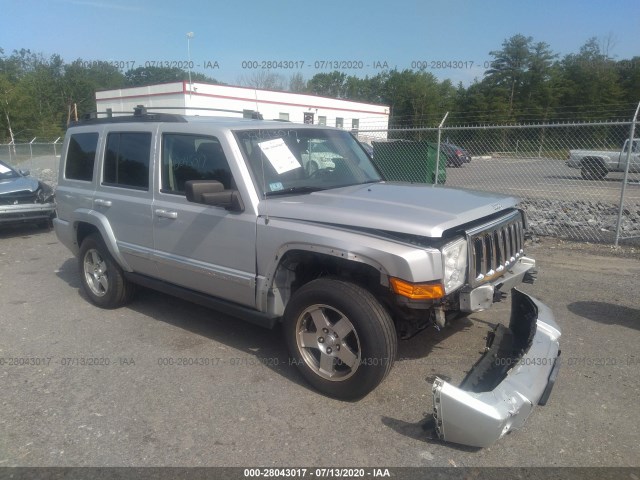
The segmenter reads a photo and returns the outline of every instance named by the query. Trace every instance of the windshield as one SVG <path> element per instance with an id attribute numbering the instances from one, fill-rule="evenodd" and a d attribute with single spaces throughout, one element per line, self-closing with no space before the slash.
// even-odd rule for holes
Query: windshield
<path id="1" fill-rule="evenodd" d="M 3 179 L 16 178 L 21 176 L 14 170 L 6 164 L 0 161 L 0 179 Z"/>
<path id="2" fill-rule="evenodd" d="M 362 148 L 348 132 L 328 129 L 296 128 L 280 128 L 238 131 L 236 137 L 250 168 L 258 190 L 267 196 L 309 192 L 358 184 L 381 181 L 381 177 Z"/>

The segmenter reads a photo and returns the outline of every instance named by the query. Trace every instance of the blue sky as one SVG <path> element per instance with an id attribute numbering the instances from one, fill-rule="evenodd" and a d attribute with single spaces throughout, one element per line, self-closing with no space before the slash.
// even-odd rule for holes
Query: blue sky
<path id="1" fill-rule="evenodd" d="M 26 48 L 49 55 L 58 53 L 68 62 L 76 59 L 126 62 L 137 67 L 149 62 L 175 62 L 188 60 L 186 32 L 195 32 L 190 47 L 194 69 L 232 85 L 257 71 L 243 67 L 243 62 L 285 61 L 290 68 L 274 71 L 287 77 L 300 71 L 307 80 L 317 73 L 328 72 L 334 68 L 322 68 L 322 62 L 342 61 L 341 67 L 363 67 L 342 69 L 348 75 L 376 75 L 378 66 L 402 69 L 412 67 L 412 62 L 423 61 L 466 62 L 457 64 L 460 68 L 429 68 L 436 76 L 468 84 L 476 77 L 481 77 L 492 50 L 498 50 L 505 39 L 519 33 L 550 44 L 553 51 L 562 55 L 577 51 L 590 36 L 613 39 L 612 55 L 620 60 L 640 55 L 640 0 L 581 1 L 573 0 L 538 1 L 498 0 L 475 1 L 471 0 L 430 1 L 422 0 L 264 0 L 208 1 L 192 0 L 184 2 L 161 0 L 0 0 L 0 46 L 7 54 L 15 49 Z"/>

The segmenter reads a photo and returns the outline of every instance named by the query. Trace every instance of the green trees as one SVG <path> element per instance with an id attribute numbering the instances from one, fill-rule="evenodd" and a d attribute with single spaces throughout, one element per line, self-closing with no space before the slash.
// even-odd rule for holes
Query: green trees
<path id="1" fill-rule="evenodd" d="M 123 86 L 132 87 L 189 80 L 189 73 L 181 68 L 171 67 L 150 66 L 148 67 L 140 67 L 129 70 L 124 74 L 125 81 Z M 199 72 L 191 72 L 191 80 L 195 81 L 213 83 L 220 83 L 220 82 Z M 102 89 L 115 88 L 119 87 L 108 87 Z"/>
<path id="2" fill-rule="evenodd" d="M 178 68 L 153 67 L 132 69 L 124 73 L 110 62 L 77 60 L 66 64 L 58 54 L 47 58 L 23 48 L 8 55 L 0 48 L 0 142 L 37 137 L 52 139 L 63 134 L 69 121 L 75 118 L 76 111 L 79 116 L 96 110 L 95 92 L 101 90 L 137 86 L 188 79 L 188 72 Z M 194 72 L 191 77 L 193 81 L 219 82 L 201 73 Z"/>
<path id="3" fill-rule="evenodd" d="M 4 52 L 0 49 L 0 109 L 2 113 L 0 120 L 3 137 L 13 140 L 17 137 L 33 137 L 43 134 L 50 136 L 62 131 L 56 124 L 57 105 L 55 93 L 55 86 L 60 78 L 62 60 L 55 55 L 47 59 L 28 50 L 23 49 L 14 53 L 9 57 L 4 56 Z"/>
<path id="4" fill-rule="evenodd" d="M 249 82 L 254 87 L 276 89 L 287 88 L 293 92 L 314 94 L 357 101 L 390 105 L 390 126 L 417 127 L 437 125 L 446 112 L 450 112 L 447 124 L 600 120 L 607 119 L 629 118 L 640 99 L 640 57 L 618 60 L 610 55 L 611 40 L 603 42 L 591 37 L 577 52 L 560 57 L 547 43 L 518 34 L 503 41 L 500 49 L 490 52 L 489 66 L 481 78 L 466 86 L 439 79 L 427 70 L 384 70 L 374 76 L 360 77 L 337 71 L 316 74 L 307 81 L 299 72 L 289 78 L 270 72 Z M 48 57 L 23 49 L 7 54 L 0 48 L 0 142 L 16 138 L 41 137 L 53 138 L 62 134 L 76 108 L 79 115 L 95 110 L 95 92 L 101 90 L 187 80 L 188 72 L 179 68 L 153 67 L 140 67 L 123 72 L 108 62 L 76 60 L 66 64 L 58 54 Z M 191 72 L 192 81 L 220 83 L 199 72 Z"/>
<path id="5" fill-rule="evenodd" d="M 574 106 L 576 115 L 587 120 L 605 119 L 610 117 L 612 107 L 616 107 L 621 102 L 625 100 L 624 92 L 620 76 L 620 71 L 616 66 L 617 62 L 609 58 L 601 49 L 596 38 L 590 38 L 580 49 L 579 53 L 567 55 L 562 61 L 559 69 L 560 85 L 560 104 Z M 640 99 L 636 98 L 628 98 L 627 102 Z"/>

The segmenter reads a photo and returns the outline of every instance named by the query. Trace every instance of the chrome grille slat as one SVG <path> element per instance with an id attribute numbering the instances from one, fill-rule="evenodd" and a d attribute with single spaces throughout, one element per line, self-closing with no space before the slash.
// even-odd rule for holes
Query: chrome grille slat
<path id="1" fill-rule="evenodd" d="M 467 232 L 469 251 L 469 274 L 470 284 L 474 287 L 502 274 L 505 270 L 509 269 L 514 262 L 523 255 L 524 235 L 523 220 L 520 212 L 516 211 L 491 223 L 477 227 Z"/>

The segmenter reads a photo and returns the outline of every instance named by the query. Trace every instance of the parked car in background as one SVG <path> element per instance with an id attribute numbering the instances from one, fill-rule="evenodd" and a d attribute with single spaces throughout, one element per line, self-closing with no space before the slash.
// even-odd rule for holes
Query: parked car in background
<path id="1" fill-rule="evenodd" d="M 566 165 L 572 168 L 580 169 L 582 178 L 586 180 L 603 180 L 609 172 L 624 172 L 627 160 L 629 140 L 626 140 L 620 151 L 570 150 L 567 160 Z M 636 138 L 633 141 L 629 162 L 629 172 L 640 172 L 640 139 Z"/>
<path id="2" fill-rule="evenodd" d="M 0 225 L 12 223 L 35 223 L 44 228 L 50 228 L 52 220 L 55 215 L 54 191 L 50 186 L 30 176 L 28 171 L 16 169 L 0 160 Z"/>
<path id="3" fill-rule="evenodd" d="M 313 174 L 319 170 L 331 169 L 335 168 L 335 164 L 334 160 L 342 159 L 341 155 L 333 151 L 329 143 L 325 141 L 314 140 L 306 141 L 302 148 L 301 157 L 303 166 L 309 175 Z"/>
<path id="4" fill-rule="evenodd" d="M 469 163 L 471 160 L 471 156 L 467 151 L 460 147 L 453 144 L 447 143 L 441 143 L 440 149 L 441 153 L 445 155 L 446 159 L 446 166 L 451 167 L 461 167 L 465 163 Z"/>

